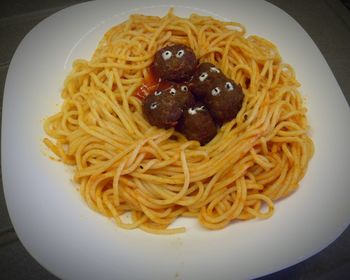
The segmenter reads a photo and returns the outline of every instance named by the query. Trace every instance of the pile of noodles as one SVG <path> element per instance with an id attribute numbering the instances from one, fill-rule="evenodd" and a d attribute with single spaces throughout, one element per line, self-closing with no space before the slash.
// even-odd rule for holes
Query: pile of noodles
<path id="1" fill-rule="evenodd" d="M 63 162 L 74 166 L 74 180 L 78 183 L 81 195 L 91 208 L 108 217 L 113 217 L 118 226 L 129 229 L 137 228 L 154 233 L 181 233 L 185 228 L 168 228 L 180 216 L 194 216 L 207 229 L 220 229 L 228 225 L 231 221 L 270 217 L 274 211 L 274 201 L 295 191 L 304 175 L 313 152 L 313 144 L 308 134 L 309 128 L 305 108 L 293 68 L 283 62 L 276 46 L 267 40 L 257 36 L 247 36 L 244 26 L 235 22 L 223 22 L 210 17 L 193 14 L 188 18 L 177 17 L 171 9 L 164 17 L 133 15 L 126 21 L 108 30 L 99 44 L 91 60 L 76 60 L 70 73 L 66 78 L 62 93 L 63 103 L 58 113 L 47 118 L 44 127 L 48 137 L 43 141 Z M 144 117 L 142 111 L 142 101 L 133 94 L 149 77 L 149 69 L 156 51 L 165 46 L 174 43 L 186 44 L 192 48 L 200 62 L 211 62 L 220 68 L 224 74 L 242 86 L 245 97 L 242 108 L 236 118 L 224 124 L 214 139 L 202 147 L 195 141 L 190 141 L 173 129 L 163 130 L 150 125 Z M 124 217 L 125 212 L 130 214 L 130 219 Z"/>

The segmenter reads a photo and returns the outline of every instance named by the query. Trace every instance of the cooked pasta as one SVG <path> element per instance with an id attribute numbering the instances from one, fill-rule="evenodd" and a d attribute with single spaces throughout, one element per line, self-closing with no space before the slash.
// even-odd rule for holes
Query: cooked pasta
<path id="1" fill-rule="evenodd" d="M 43 141 L 64 164 L 74 165 L 74 180 L 79 186 L 81 196 L 91 208 L 108 217 L 113 217 L 117 225 L 126 229 L 139 228 L 147 232 L 165 234 L 184 232 L 184 227 L 171 228 L 171 224 L 180 216 L 196 217 L 202 226 L 209 229 L 222 229 L 235 220 L 246 220 L 256 218 L 267 218 L 274 214 L 274 202 L 296 190 L 307 169 L 308 164 L 313 154 L 313 143 L 308 134 L 309 127 L 303 98 L 298 90 L 299 85 L 292 67 L 283 62 L 276 45 L 258 36 L 247 36 L 245 27 L 239 23 L 221 21 L 210 17 L 193 14 L 188 18 L 182 18 L 175 15 L 172 9 L 163 17 L 136 14 L 107 31 L 90 60 L 79 59 L 74 62 L 72 70 L 65 80 L 62 93 L 63 103 L 58 113 L 46 119 L 44 127 L 47 136 Z M 222 125 L 214 139 L 203 147 L 196 141 L 189 141 L 174 129 L 161 129 L 150 125 L 142 114 L 142 101 L 134 94 L 150 77 L 149 67 L 157 50 L 174 42 L 184 44 L 192 48 L 200 62 L 209 62 L 215 64 L 229 77 L 242 87 L 245 96 L 242 108 L 234 119 Z"/>

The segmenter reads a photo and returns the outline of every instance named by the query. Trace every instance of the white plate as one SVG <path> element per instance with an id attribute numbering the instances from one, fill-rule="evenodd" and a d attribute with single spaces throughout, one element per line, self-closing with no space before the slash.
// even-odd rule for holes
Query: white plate
<path id="1" fill-rule="evenodd" d="M 2 130 L 2 167 L 5 194 L 10 216 L 19 238 L 28 250 L 44 267 L 61 278 L 70 279 L 229 279 L 251 278 L 264 275 L 294 264 L 316 253 L 334 240 L 348 226 L 350 218 L 349 189 L 350 175 L 350 129 L 350 110 L 333 75 L 317 47 L 303 29 L 289 16 L 277 7 L 263 1 L 161 1 L 145 2 L 128 1 L 107 3 L 89 2 L 65 9 L 44 20 L 25 37 L 15 53 L 8 72 L 5 89 Z M 82 200 L 72 184 L 70 169 L 48 158 L 41 141 L 44 136 L 42 128 L 43 119 L 57 111 L 64 79 L 71 67 L 72 61 L 77 58 L 89 59 L 98 42 L 108 28 L 126 19 L 131 12 L 164 16 L 170 5 L 175 7 L 176 15 L 187 16 L 193 12 L 241 22 L 246 26 L 249 34 L 257 34 L 269 39 L 278 45 L 284 60 L 292 64 L 302 85 L 301 93 L 306 97 L 316 152 L 298 191 L 289 197 L 277 203 L 275 215 L 269 219 L 234 223 L 222 231 L 208 231 L 200 228 L 195 220 L 183 218 L 175 223 L 187 225 L 188 230 L 185 234 L 170 236 L 151 235 L 138 230 L 130 231 L 119 229 L 110 220 L 90 210 Z"/>

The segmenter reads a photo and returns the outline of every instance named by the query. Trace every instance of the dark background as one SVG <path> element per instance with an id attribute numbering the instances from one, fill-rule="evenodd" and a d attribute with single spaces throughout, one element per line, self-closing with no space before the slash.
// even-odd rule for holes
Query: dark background
<path id="1" fill-rule="evenodd" d="M 350 98 L 350 0 L 312 0 L 308 1 L 298 0 L 294 1 L 282 0 L 268 0 L 282 9 L 298 21 L 315 42 L 326 59 L 336 78 L 349 104 Z M 42 1 L 36 0 L 28 1 L 23 0 L 19 1 L 0 1 L 0 104 L 2 104 L 4 85 L 9 64 L 16 48 L 25 35 L 37 24 L 45 18 L 64 8 L 85 1 L 71 0 L 62 0 Z M 350 279 L 350 228 L 348 227 L 338 239 L 318 254 L 298 264 L 286 269 L 258 279 L 260 280 L 287 279 Z M 0 279 L 57 279 L 32 258 L 18 239 L 10 221 L 6 207 L 1 180 L 0 181 Z M 144 0 L 143 5 L 148 4 Z"/>

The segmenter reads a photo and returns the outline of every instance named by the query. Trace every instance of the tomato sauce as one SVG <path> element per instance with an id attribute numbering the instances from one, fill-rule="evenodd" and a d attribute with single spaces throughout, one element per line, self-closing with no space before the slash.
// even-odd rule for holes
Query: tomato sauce
<path id="1" fill-rule="evenodd" d="M 137 88 L 133 94 L 135 96 L 141 100 L 141 101 L 145 99 L 145 97 L 157 90 L 162 90 L 167 88 L 170 86 L 171 82 L 165 81 L 163 81 L 149 69 L 146 75 L 142 84 L 139 88 Z"/>
<path id="2" fill-rule="evenodd" d="M 160 78 L 155 75 L 152 71 L 148 70 L 146 75 L 142 84 L 139 88 L 137 88 L 133 94 L 135 96 L 141 100 L 142 100 L 148 95 L 158 89 L 160 82 L 161 82 Z"/>

